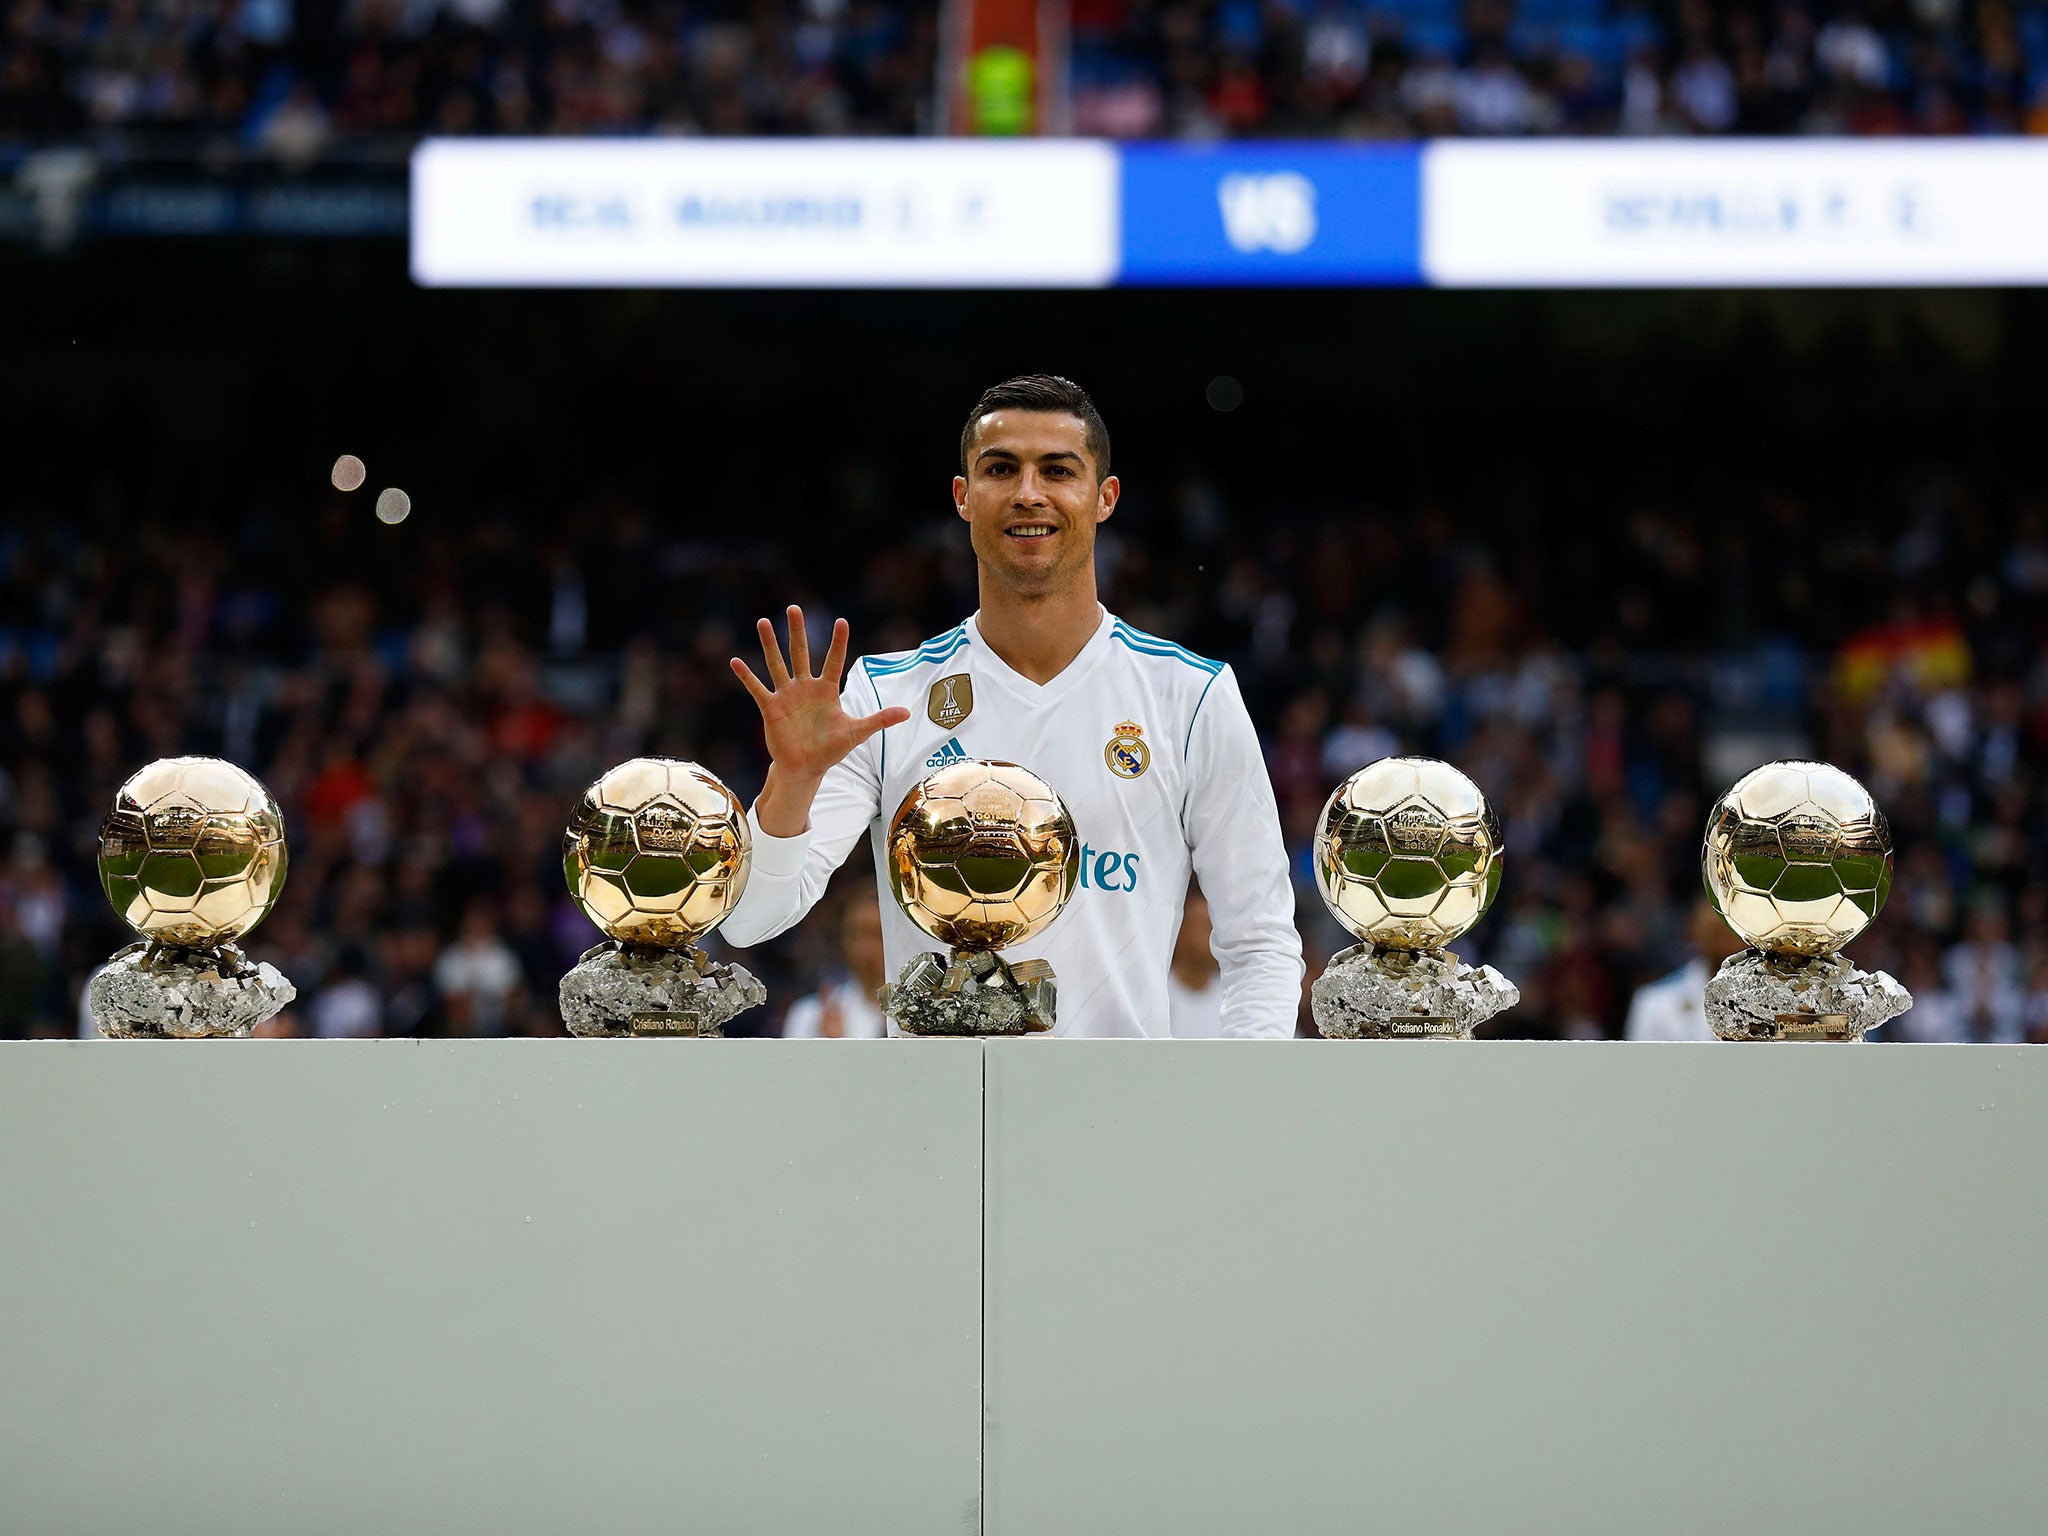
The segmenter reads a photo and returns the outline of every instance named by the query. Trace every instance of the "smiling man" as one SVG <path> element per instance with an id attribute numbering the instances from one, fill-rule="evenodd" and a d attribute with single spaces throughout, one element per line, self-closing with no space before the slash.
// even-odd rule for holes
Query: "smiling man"
<path id="1" fill-rule="evenodd" d="M 1278 815 L 1256 736 L 1230 668 L 1125 625 L 1098 602 L 1093 559 L 1096 529 L 1114 513 L 1119 495 L 1106 427 L 1086 392 L 1064 378 L 1018 377 L 986 391 L 966 420 L 953 496 L 977 560 L 980 610 L 911 652 L 861 657 L 840 689 L 850 636 L 837 620 L 821 672 L 813 675 L 801 610 L 789 608 L 787 660 L 769 619 L 759 620 L 766 682 L 737 657 L 730 664 L 761 710 L 772 765 L 752 812 L 754 844 L 750 883 L 721 933 L 744 946 L 786 930 L 810 909 L 863 830 L 874 840 L 889 974 L 932 943 L 902 915 L 888 892 L 882 836 L 914 784 L 952 758 L 994 758 L 1020 763 L 1053 785 L 1069 805 L 1084 843 L 1079 886 L 1063 913 L 1037 938 L 1003 951 L 1007 959 L 1046 958 L 1059 977 L 1058 1035 L 1170 1037 L 1167 979 L 1191 869 L 1209 897 L 1224 1037 L 1291 1037 L 1303 966 Z"/>

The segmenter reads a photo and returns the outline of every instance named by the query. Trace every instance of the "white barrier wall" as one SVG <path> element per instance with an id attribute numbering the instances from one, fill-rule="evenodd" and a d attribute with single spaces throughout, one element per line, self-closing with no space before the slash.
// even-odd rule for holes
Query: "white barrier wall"
<path id="1" fill-rule="evenodd" d="M 1365 1531 L 1581 1536 L 2038 1532 L 2048 1527 L 2047 1052 L 2036 1048 L 1120 1042 L 232 1042 L 4 1044 L 0 1060 L 0 1530 L 37 1533 L 611 1532 L 1054 1536 Z"/>
<path id="2" fill-rule="evenodd" d="M 1428 1536 L 1984 1536 L 2048 1531 L 2048 1052 L 2039 1048 L 1322 1042 L 1306 1047 L 1152 1050 L 1107 1041 L 1081 1052 L 990 1049 L 986 1531 L 1001 1536 L 1208 1532 Z"/>
<path id="3" fill-rule="evenodd" d="M 25 1536 L 361 1536 L 780 1532 L 957 1536 L 974 1527 L 978 1476 L 981 1052 L 973 1042 L 903 1050 L 815 1050 L 711 1041 L 219 1042 L 0 1045 L 0 1530 Z"/>

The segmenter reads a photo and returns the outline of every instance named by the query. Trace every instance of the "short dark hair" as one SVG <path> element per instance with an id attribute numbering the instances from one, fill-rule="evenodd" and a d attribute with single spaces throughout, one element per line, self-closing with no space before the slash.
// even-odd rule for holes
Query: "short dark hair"
<path id="1" fill-rule="evenodd" d="M 973 407 L 962 430 L 960 445 L 960 473 L 966 474 L 973 441 L 979 423 L 987 414 L 1006 409 L 1064 413 L 1075 417 L 1083 424 L 1086 449 L 1094 460 L 1099 479 L 1110 475 L 1111 451 L 1107 427 L 1088 393 L 1073 381 L 1056 375 L 1034 374 L 1012 378 L 986 390 Z"/>

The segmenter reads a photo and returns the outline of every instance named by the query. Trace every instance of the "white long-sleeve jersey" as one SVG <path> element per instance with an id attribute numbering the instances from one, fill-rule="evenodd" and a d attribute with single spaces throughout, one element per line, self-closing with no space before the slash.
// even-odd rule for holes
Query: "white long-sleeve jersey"
<path id="1" fill-rule="evenodd" d="M 824 776 L 805 833 L 789 838 L 769 837 L 754 820 L 752 868 L 747 889 L 720 931 L 734 945 L 756 944 L 789 928 L 809 911 L 863 830 L 873 839 L 889 974 L 935 944 L 901 913 L 888 890 L 883 842 L 888 824 L 912 787 L 952 757 L 1015 761 L 1050 783 L 1068 804 L 1084 846 L 1079 884 L 1061 915 L 1034 939 L 1004 949 L 1005 959 L 1045 958 L 1058 978 L 1057 1036 L 1170 1037 L 1167 979 L 1191 868 L 1209 901 L 1222 986 L 1222 1035 L 1290 1038 L 1295 1028 L 1303 964 L 1276 804 L 1255 732 L 1230 668 L 1131 628 L 1105 611 L 1092 639 L 1060 675 L 1041 686 L 1010 669 L 982 640 L 975 617 L 910 652 L 860 658 L 849 671 L 844 707 L 857 717 L 894 704 L 910 709 L 911 720 L 877 733 Z"/>

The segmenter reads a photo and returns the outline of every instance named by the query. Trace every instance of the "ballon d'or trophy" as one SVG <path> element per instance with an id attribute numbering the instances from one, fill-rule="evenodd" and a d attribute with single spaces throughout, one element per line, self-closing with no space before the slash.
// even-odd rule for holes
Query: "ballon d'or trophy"
<path id="1" fill-rule="evenodd" d="M 1859 970 L 1839 950 L 1866 927 L 1884 904 L 1892 879 L 1892 840 L 1887 822 L 1864 787 L 1846 772 L 1823 762 L 1784 761 L 1763 765 L 1743 777 L 1715 804 L 1701 850 L 1705 885 L 1719 912 L 1749 948 L 1725 961 L 1706 986 L 1705 1013 L 1718 1038 L 1726 1040 L 1860 1041 L 1868 1031 L 1911 1008 L 1912 997 L 1892 976 Z"/>
<path id="2" fill-rule="evenodd" d="M 1051 966 L 1043 960 L 1003 961 L 995 951 L 1041 933 L 1062 910 L 1076 886 L 1081 848 L 1070 812 L 1053 788 L 1026 769 L 1004 762 L 967 759 L 937 770 L 912 789 L 889 826 L 885 851 L 892 891 L 905 914 L 924 932 L 950 947 L 950 954 L 920 953 L 906 966 L 898 982 L 880 989 L 881 1010 L 907 1035 L 1017 1035 L 1052 1030 L 1056 1021 L 1056 984 Z"/>
<path id="3" fill-rule="evenodd" d="M 694 945 L 728 916 L 744 892 L 749 869 L 750 833 L 744 808 L 719 779 L 696 763 L 643 757 L 613 767 L 585 791 L 565 832 L 563 858 L 566 883 L 577 904 L 608 939 L 587 951 L 559 983 L 559 1006 L 567 1029 L 579 1036 L 717 1036 L 727 1020 L 766 999 L 764 986 L 743 967 L 711 961 Z"/>
<path id="4" fill-rule="evenodd" d="M 143 937 L 94 973 L 87 984 L 87 1008 L 101 1035 L 130 1038 L 245 1037 L 292 1001 L 297 991 L 271 964 L 251 962 L 235 944 L 272 909 L 285 881 L 287 858 L 282 817 L 273 797 L 258 780 L 232 763 L 209 757 L 178 757 L 151 762 L 121 786 L 101 828 L 98 863 L 101 884 L 119 917 Z"/>
<path id="5" fill-rule="evenodd" d="M 1389 757 L 1365 766 L 1339 786 L 1326 804 L 1315 835 L 1314 864 L 1319 889 L 1331 913 L 1362 943 L 1335 956 L 1311 988 L 1311 1011 L 1319 1033 L 1332 1038 L 1469 1038 L 1475 1026 L 1521 1000 L 1518 989 L 1494 968 L 1465 966 L 1447 947 L 1483 915 L 1499 890 L 1503 852 L 1500 826 L 1487 800 L 1470 778 L 1446 762 L 1418 757 Z"/>

